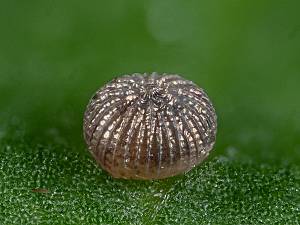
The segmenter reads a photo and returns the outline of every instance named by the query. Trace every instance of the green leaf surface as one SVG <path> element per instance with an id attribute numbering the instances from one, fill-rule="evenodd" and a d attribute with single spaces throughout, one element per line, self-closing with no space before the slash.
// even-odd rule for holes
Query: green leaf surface
<path id="1" fill-rule="evenodd" d="M 0 191 L 4 194 L 1 200 L 1 210 L 0 219 L 7 224 L 14 222 L 18 224 L 25 223 L 59 224 L 63 223 L 86 224 L 195 224 L 252 224 L 264 223 L 271 224 L 292 224 L 299 219 L 299 167 L 294 166 L 282 167 L 272 167 L 268 165 L 241 164 L 222 157 L 212 160 L 197 168 L 188 174 L 160 181 L 131 181 L 114 179 L 100 170 L 88 156 L 83 154 L 75 154 L 71 150 L 60 147 L 42 146 L 29 146 L 22 144 L 13 147 L 7 143 L 0 164 L 2 182 Z"/>
<path id="2" fill-rule="evenodd" d="M 299 0 L 209 1 L 190 0 L 104 1 L 91 0 L 87 1 L 12 1 L 0 2 L 0 224 L 293 224 L 300 224 L 300 94 L 299 90 L 300 78 L 300 4 Z M 98 88 L 118 75 L 154 71 L 180 74 L 204 88 L 213 102 L 218 115 L 218 131 L 217 142 L 213 152 L 204 163 L 186 174 L 164 180 L 154 181 L 134 181 L 114 179 L 98 167 L 86 149 L 82 136 L 82 117 L 88 100 Z"/>

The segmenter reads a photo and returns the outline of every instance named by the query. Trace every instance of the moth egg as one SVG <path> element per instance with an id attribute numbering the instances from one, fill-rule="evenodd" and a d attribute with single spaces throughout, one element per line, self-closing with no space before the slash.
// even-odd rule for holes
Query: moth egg
<path id="1" fill-rule="evenodd" d="M 91 99 L 84 114 L 83 130 L 85 140 L 89 150 L 99 165 L 115 178 L 134 179 L 144 179 L 148 180 L 161 179 L 177 175 L 188 171 L 202 162 L 213 148 L 216 139 L 217 125 L 217 118 L 214 107 L 205 92 L 194 83 L 185 79 L 178 75 L 169 74 L 147 73 L 142 74 L 136 73 L 132 75 L 125 75 L 115 79 L 100 88 Z"/>

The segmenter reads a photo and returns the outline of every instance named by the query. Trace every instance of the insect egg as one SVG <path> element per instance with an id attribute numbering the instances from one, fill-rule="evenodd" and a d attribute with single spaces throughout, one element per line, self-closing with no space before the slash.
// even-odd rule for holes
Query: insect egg
<path id="1" fill-rule="evenodd" d="M 184 79 L 178 75 L 166 74 L 160 75 L 156 73 L 146 74 L 125 75 L 115 79 L 99 89 L 89 102 L 84 115 L 84 137 L 90 151 L 100 166 L 114 177 L 129 179 L 162 179 L 188 171 L 205 159 L 213 147 L 216 138 L 217 124 L 217 118 L 213 105 L 204 91 L 192 82 Z"/>

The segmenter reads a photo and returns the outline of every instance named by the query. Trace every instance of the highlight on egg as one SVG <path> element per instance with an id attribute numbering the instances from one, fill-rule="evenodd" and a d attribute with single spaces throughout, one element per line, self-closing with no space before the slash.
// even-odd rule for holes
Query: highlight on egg
<path id="1" fill-rule="evenodd" d="M 204 91 L 191 81 L 185 79 L 178 75 L 166 74 L 159 75 L 158 73 L 144 74 L 135 73 L 131 75 L 125 75 L 117 78 L 108 83 L 97 91 L 90 101 L 85 111 L 83 127 L 85 140 L 91 153 L 102 168 L 116 178 L 135 179 L 162 179 L 186 172 L 199 164 L 206 158 L 213 147 L 216 139 L 217 119 L 213 105 Z"/>

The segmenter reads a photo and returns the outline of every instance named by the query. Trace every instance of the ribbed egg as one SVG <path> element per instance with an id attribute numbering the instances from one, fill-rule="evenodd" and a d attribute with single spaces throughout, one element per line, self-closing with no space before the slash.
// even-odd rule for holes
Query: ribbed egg
<path id="1" fill-rule="evenodd" d="M 172 176 L 188 171 L 206 158 L 215 143 L 217 126 L 216 115 L 213 105 L 204 91 L 192 82 L 184 79 L 178 75 L 160 74 L 155 73 L 149 74 L 137 74 L 125 75 L 115 79 L 99 89 L 90 101 L 84 115 L 84 137 L 91 153 L 102 168 L 116 178 L 137 179 L 160 179 Z"/>

